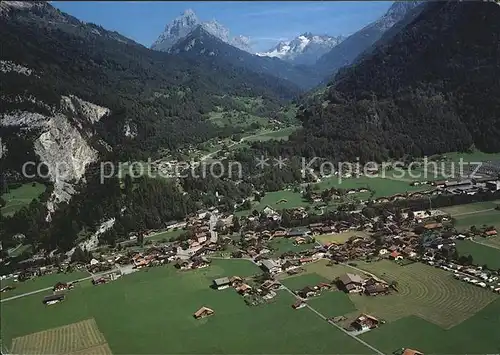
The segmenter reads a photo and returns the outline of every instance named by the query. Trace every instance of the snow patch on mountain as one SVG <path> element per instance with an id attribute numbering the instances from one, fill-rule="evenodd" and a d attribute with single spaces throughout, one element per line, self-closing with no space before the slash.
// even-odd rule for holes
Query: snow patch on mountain
<path id="1" fill-rule="evenodd" d="M 238 48 L 249 52 L 251 51 L 249 38 L 239 35 L 232 38 L 228 29 L 214 19 L 210 21 L 201 21 L 196 15 L 193 10 L 188 9 L 180 16 L 174 19 L 171 23 L 167 24 L 163 32 L 152 45 L 151 49 L 162 51 L 167 51 L 177 43 L 189 35 L 197 26 L 201 25 L 204 30 L 225 42 Z"/>
<path id="2" fill-rule="evenodd" d="M 256 53 L 257 55 L 262 56 L 274 57 L 298 64 L 311 64 L 315 63 L 317 59 L 343 41 L 344 37 L 340 36 L 336 37 L 325 35 L 314 35 L 311 33 L 304 33 L 289 41 L 282 41 L 266 52 Z"/>

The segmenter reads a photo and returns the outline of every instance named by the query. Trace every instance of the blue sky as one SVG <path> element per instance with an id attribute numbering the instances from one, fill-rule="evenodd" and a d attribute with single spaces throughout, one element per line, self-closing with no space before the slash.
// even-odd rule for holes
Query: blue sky
<path id="1" fill-rule="evenodd" d="M 107 29 L 116 31 L 146 46 L 151 45 L 167 24 L 188 8 L 193 9 L 201 21 L 215 19 L 230 30 L 231 35 L 244 35 L 251 38 L 256 51 L 267 50 L 280 40 L 291 39 L 301 33 L 310 32 L 315 34 L 346 35 L 351 34 L 384 14 L 393 2 L 385 1 L 353 1 L 329 2 L 325 1 L 299 2 L 264 2 L 256 1 L 238 2 L 234 1 L 220 2 L 174 2 L 120 1 L 82 2 L 59 1 L 51 3 L 56 7 L 74 16 L 83 21 L 96 23 Z"/>

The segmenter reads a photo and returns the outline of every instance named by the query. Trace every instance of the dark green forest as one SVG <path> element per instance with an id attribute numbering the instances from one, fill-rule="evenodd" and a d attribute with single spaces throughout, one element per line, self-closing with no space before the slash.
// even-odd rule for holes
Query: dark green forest
<path id="1" fill-rule="evenodd" d="M 292 83 L 267 75 L 251 72 L 246 69 L 201 57 L 189 59 L 154 51 L 96 25 L 85 24 L 47 4 L 44 4 L 29 11 L 13 10 L 6 16 L 0 17 L 0 30 L 2 34 L 2 60 L 9 60 L 34 70 L 36 75 L 24 76 L 13 73 L 2 74 L 2 84 L 0 93 L 3 97 L 2 112 L 21 109 L 44 113 L 46 109 L 28 102 L 16 102 L 15 97 L 19 95 L 35 97 L 47 105 L 57 107 L 61 95 L 73 94 L 84 100 L 109 108 L 112 112 L 111 116 L 99 123 L 96 128 L 102 138 L 113 146 L 122 159 L 155 154 L 159 148 L 175 149 L 183 145 L 200 143 L 215 137 L 233 134 L 214 126 L 202 116 L 218 106 L 231 109 L 231 105 L 222 96 L 263 97 L 269 111 L 278 111 L 282 103 L 297 96 L 301 91 Z M 123 135 L 123 125 L 127 122 L 137 127 L 138 135 L 133 141 Z"/>
<path id="2" fill-rule="evenodd" d="M 288 154 L 310 157 L 315 156 L 330 157 L 338 161 L 351 161 L 358 157 L 363 161 L 382 161 L 390 158 L 429 155 L 453 151 L 464 151 L 474 147 L 486 152 L 500 152 L 500 119 L 498 115 L 500 109 L 500 7 L 493 3 L 457 2 L 433 2 L 426 5 L 422 12 L 396 34 L 390 32 L 391 40 L 382 38 L 358 63 L 339 72 L 324 93 L 310 98 L 302 105 L 298 115 L 304 128 L 284 144 L 277 146 L 271 142 L 261 148 Z"/>

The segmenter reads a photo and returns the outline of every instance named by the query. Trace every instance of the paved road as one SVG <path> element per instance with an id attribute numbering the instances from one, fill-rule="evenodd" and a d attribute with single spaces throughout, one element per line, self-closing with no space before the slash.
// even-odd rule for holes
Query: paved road
<path id="1" fill-rule="evenodd" d="M 317 315 L 321 318 L 326 321 L 330 324 L 343 332 L 363 345 L 374 351 L 374 353 L 378 354 L 379 355 L 385 355 L 383 352 L 377 349 L 366 342 L 360 339 L 335 323 L 329 322 L 327 317 L 318 311 L 308 304 L 306 302 L 306 307 Z M 282 289 L 284 289 L 296 298 L 300 298 L 300 297 L 296 295 L 293 291 L 284 285 L 278 280 L 277 280 L 280 284 Z M 247 259 L 249 260 L 253 262 L 253 263 L 257 265 L 257 263 L 252 259 Z"/>
<path id="2" fill-rule="evenodd" d="M 475 239 L 470 240 L 474 243 L 484 246 L 500 250 L 500 247 L 495 245 L 482 242 L 479 241 Z"/>
<path id="3" fill-rule="evenodd" d="M 366 347 L 370 349 L 375 353 L 379 355 L 385 355 L 383 352 L 372 346 L 366 342 L 352 334 L 337 324 L 330 322 L 329 322 L 327 317 L 315 309 L 307 303 L 306 302 L 306 307 L 314 313 L 325 321 L 328 321 L 328 323 L 335 327 L 352 338 Z M 295 297 L 297 297 L 297 295 L 291 290 L 287 287 L 281 283 L 280 283 L 282 288 L 289 292 L 291 294 Z"/>
<path id="4" fill-rule="evenodd" d="M 53 289 L 53 286 L 45 288 L 44 288 L 14 296 L 0 300 L 1 303 L 12 300 L 24 297 Z M 79 282 L 91 279 L 95 276 L 98 276 L 103 275 L 117 271 L 119 270 L 115 269 L 114 270 L 108 271 L 98 274 L 94 274 L 90 276 L 83 278 L 78 279 L 73 281 L 68 281 L 71 282 Z"/>

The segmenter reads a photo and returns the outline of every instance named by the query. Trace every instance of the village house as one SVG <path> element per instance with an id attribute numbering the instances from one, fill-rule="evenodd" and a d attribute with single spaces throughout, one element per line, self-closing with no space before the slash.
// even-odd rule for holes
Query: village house
<path id="1" fill-rule="evenodd" d="M 311 297 L 316 296 L 319 294 L 319 289 L 320 288 L 307 286 L 297 291 L 296 294 L 303 298 L 307 298 Z"/>
<path id="2" fill-rule="evenodd" d="M 243 279 L 241 277 L 237 276 L 233 276 L 229 278 L 229 282 L 230 281 L 232 287 L 235 287 L 241 285 L 243 283 Z"/>
<path id="3" fill-rule="evenodd" d="M 297 300 L 292 306 L 292 308 L 296 310 L 299 309 L 304 308 L 306 305 L 306 303 L 301 300 Z"/>
<path id="4" fill-rule="evenodd" d="M 403 257 L 399 251 L 395 250 L 391 252 L 390 257 L 392 259 L 396 261 L 402 260 L 403 258 Z"/>
<path id="5" fill-rule="evenodd" d="M 266 259 L 261 261 L 262 267 L 264 270 L 272 274 L 279 273 L 281 270 L 281 266 L 279 262 L 275 260 L 271 259 Z"/>
<path id="6" fill-rule="evenodd" d="M 15 287 L 11 285 L 8 285 L 0 289 L 0 292 L 7 292 L 7 291 L 15 289 Z"/>
<path id="7" fill-rule="evenodd" d="M 235 288 L 236 291 L 240 294 L 244 295 L 248 293 L 252 290 L 252 287 L 250 285 L 243 283 Z"/>
<path id="8" fill-rule="evenodd" d="M 46 296 L 43 299 L 43 304 L 47 305 L 51 305 L 62 301 L 65 299 L 65 295 L 60 293 L 61 294 L 57 294 Z"/>
<path id="9" fill-rule="evenodd" d="M 369 283 L 367 282 L 364 286 L 365 291 L 364 291 L 366 295 L 374 296 L 383 293 L 387 293 L 389 288 L 387 284 L 380 282 Z"/>
<path id="10" fill-rule="evenodd" d="M 337 284 L 339 288 L 339 289 L 343 290 L 348 293 L 358 293 L 363 292 L 363 288 L 362 286 L 364 282 L 364 279 L 360 276 L 356 274 L 347 273 L 345 274 L 340 276 L 337 280 Z"/>
<path id="11" fill-rule="evenodd" d="M 259 289 L 266 290 L 276 290 L 280 288 L 281 287 L 280 283 L 274 280 L 266 280 L 259 288 Z"/>
<path id="12" fill-rule="evenodd" d="M 229 278 L 227 277 L 222 277 L 224 278 L 220 278 L 213 280 L 213 287 L 218 290 L 220 290 L 228 288 L 231 284 L 231 282 Z"/>
<path id="13" fill-rule="evenodd" d="M 296 228 L 289 230 L 287 233 L 287 237 L 300 237 L 304 238 L 305 237 L 310 233 L 310 230 L 306 228 Z"/>
<path id="14" fill-rule="evenodd" d="M 294 269 L 301 265 L 299 260 L 286 260 L 281 267 L 282 270 L 285 271 L 289 271 Z"/>
<path id="15" fill-rule="evenodd" d="M 351 323 L 351 326 L 358 331 L 364 331 L 376 328 L 379 326 L 380 322 L 378 319 L 370 315 L 364 314 L 362 314 L 355 320 Z"/>
<path id="16" fill-rule="evenodd" d="M 205 307 L 201 307 L 198 311 L 196 311 L 193 315 L 195 319 L 199 319 L 214 315 L 215 314 L 214 310 L 204 306 Z"/>
<path id="17" fill-rule="evenodd" d="M 54 292 L 58 292 L 67 290 L 73 288 L 73 284 L 71 284 L 59 282 L 54 285 L 53 290 Z"/>
<path id="18" fill-rule="evenodd" d="M 420 352 L 420 351 L 408 348 L 404 348 L 399 352 L 397 352 L 397 355 L 424 355 L 424 353 Z"/>
<path id="19" fill-rule="evenodd" d="M 493 230 L 488 230 L 484 232 L 485 237 L 492 237 L 497 236 L 498 233 L 497 232 L 494 228 Z"/>

